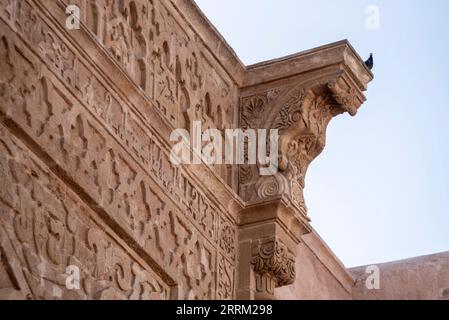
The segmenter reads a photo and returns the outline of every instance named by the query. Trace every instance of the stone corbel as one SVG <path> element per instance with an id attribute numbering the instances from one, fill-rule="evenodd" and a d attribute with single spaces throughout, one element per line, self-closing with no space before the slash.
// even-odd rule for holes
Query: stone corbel
<path id="1" fill-rule="evenodd" d="M 240 212 L 239 231 L 240 254 L 239 261 L 239 273 L 248 276 L 250 280 L 245 282 L 239 281 L 237 291 L 237 297 L 243 299 L 274 299 L 274 288 L 292 284 L 295 277 L 295 252 L 302 235 L 310 231 L 309 219 L 303 193 L 305 185 L 305 176 L 310 163 L 323 151 L 326 141 L 326 130 L 329 123 L 334 117 L 346 112 L 354 116 L 365 100 L 363 92 L 373 76 L 348 43 L 344 41 L 284 59 L 262 64 L 249 68 L 247 77 L 248 87 L 242 89 L 240 104 L 240 124 L 243 129 L 277 129 L 279 134 L 278 167 L 277 174 L 270 176 L 259 175 L 259 165 L 242 165 L 239 169 L 239 194 L 247 206 Z"/>
<path id="2" fill-rule="evenodd" d="M 310 163 L 321 153 L 325 146 L 326 132 L 327 125 L 333 117 L 345 111 L 337 101 L 329 87 L 334 85 L 330 83 L 311 87 L 298 86 L 287 90 L 286 95 L 265 105 L 255 115 L 250 115 L 247 108 L 252 106 L 246 104 L 246 97 L 242 101 L 243 128 L 266 129 L 278 129 L 279 136 L 278 172 L 272 176 L 259 176 L 259 165 L 245 165 L 240 168 L 240 195 L 249 205 L 285 197 L 302 215 L 307 216 L 307 210 L 302 194 L 305 184 L 305 174 Z M 253 124 L 246 120 L 248 116 L 252 118 Z M 341 99 L 351 99 L 347 96 L 341 95 Z"/>
<path id="3" fill-rule="evenodd" d="M 248 206 L 240 212 L 238 223 L 239 227 L 239 248 L 237 290 L 236 295 L 238 299 L 247 300 L 267 300 L 274 299 L 274 289 L 280 287 L 291 284 L 295 281 L 295 251 L 301 235 L 309 232 L 306 221 L 301 220 L 292 208 L 281 199 Z"/>

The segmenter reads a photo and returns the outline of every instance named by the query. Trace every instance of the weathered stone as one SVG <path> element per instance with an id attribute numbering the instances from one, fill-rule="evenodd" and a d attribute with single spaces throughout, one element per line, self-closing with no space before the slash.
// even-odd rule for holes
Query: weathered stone
<path id="1" fill-rule="evenodd" d="M 311 229 L 303 196 L 305 174 L 309 165 L 323 150 L 327 125 L 334 116 L 346 112 L 354 116 L 365 99 L 363 93 L 373 76 L 346 40 L 284 58 L 245 67 L 191 0 L 130 0 L 68 1 L 80 8 L 80 29 L 66 28 L 67 13 L 63 1 L 43 0 L 0 0 L 0 235 L 0 299 L 262 299 L 307 297 L 287 290 L 309 275 L 302 267 L 316 264 L 322 258 L 332 270 L 321 283 L 333 293 L 327 294 L 321 290 L 307 298 L 352 298 L 351 277 Z M 257 165 L 175 166 L 170 160 L 170 133 L 178 127 L 191 131 L 193 121 L 201 121 L 204 128 L 278 129 L 280 136 L 280 171 L 272 177 L 260 176 Z M 341 294 L 330 283 L 343 279 L 345 292 Z"/>

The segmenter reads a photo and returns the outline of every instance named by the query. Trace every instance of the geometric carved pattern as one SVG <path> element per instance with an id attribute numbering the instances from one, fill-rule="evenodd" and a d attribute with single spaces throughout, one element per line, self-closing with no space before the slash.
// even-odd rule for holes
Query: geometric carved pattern
<path id="1" fill-rule="evenodd" d="M 36 8 L 32 0 L 1 5 L 0 38 L 0 66 L 3 74 L 0 80 L 0 113 L 5 124 L 17 136 L 28 141 L 30 151 L 42 159 L 47 167 L 73 191 L 79 194 L 79 209 L 51 209 L 61 215 L 66 211 L 69 216 L 35 215 L 36 219 L 50 224 L 49 234 L 55 233 L 55 238 L 33 249 L 25 239 L 11 237 L 13 243 L 18 242 L 31 263 L 27 280 L 33 284 L 33 298 L 48 298 L 53 289 L 41 286 L 39 278 L 51 270 L 50 283 L 57 281 L 56 295 L 63 297 L 68 293 L 63 290 L 63 274 L 66 266 L 72 264 L 80 266 L 89 260 L 96 270 L 85 267 L 84 277 L 93 277 L 94 283 L 85 283 L 84 294 L 76 298 L 166 298 L 173 297 L 194 299 L 233 298 L 236 229 L 229 216 L 219 208 L 212 197 L 180 168 L 172 167 L 168 157 L 169 151 L 148 124 L 142 121 L 134 106 L 128 103 L 95 72 L 89 61 L 84 59 L 53 31 L 43 17 L 41 8 Z M 134 258 L 126 262 L 116 243 L 98 237 L 97 227 L 89 231 L 78 226 L 77 220 L 86 210 L 99 217 L 131 246 L 152 268 L 153 276 L 146 275 Z M 63 255 L 55 249 L 67 242 L 71 247 L 79 242 L 80 256 L 71 251 Z M 125 64 L 128 60 L 120 50 L 126 47 L 114 45 L 113 56 Z M 24 210 L 33 210 L 32 200 L 22 200 Z M 80 239 L 71 234 L 70 225 L 83 232 Z M 32 236 L 32 230 L 18 229 L 23 238 Z M 149 291 L 133 292 L 133 286 L 145 287 Z M 19 219 L 25 226 L 31 224 L 26 215 Z M 47 248 L 46 255 L 36 255 L 44 244 Z M 54 203 L 63 208 L 67 205 L 64 198 Z M 110 28 L 111 32 L 122 32 L 124 26 Z M 110 278 L 117 278 L 116 287 L 108 282 Z M 2 190 L 6 197 L 13 196 L 12 191 Z M 144 285 L 134 279 L 154 281 Z M 11 225 L 13 220 L 7 220 L 5 226 Z M 46 271 L 35 274 L 40 268 Z"/>

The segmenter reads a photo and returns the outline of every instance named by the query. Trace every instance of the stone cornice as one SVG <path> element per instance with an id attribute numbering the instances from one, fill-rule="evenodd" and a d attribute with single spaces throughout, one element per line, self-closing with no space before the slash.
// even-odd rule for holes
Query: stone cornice
<path id="1" fill-rule="evenodd" d="M 247 66 L 247 71 L 243 87 L 249 87 L 286 78 L 291 77 L 332 66 L 336 65 L 350 73 L 360 90 L 366 90 L 368 84 L 374 77 L 372 73 L 366 66 L 363 61 L 351 45 L 347 39 L 340 41 L 297 53 L 292 55 Z"/>

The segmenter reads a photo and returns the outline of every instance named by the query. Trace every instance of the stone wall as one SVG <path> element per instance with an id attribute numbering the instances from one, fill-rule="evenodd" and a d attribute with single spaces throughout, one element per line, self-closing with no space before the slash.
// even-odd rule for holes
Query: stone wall
<path id="1" fill-rule="evenodd" d="M 60 1 L 17 1 L 1 0 L 0 5 L 1 132 L 2 194 L 2 242 L 7 244 L 2 260 L 10 278 L 5 290 L 38 298 L 50 298 L 54 293 L 66 299 L 71 293 L 62 286 L 66 265 L 75 265 L 81 268 L 82 289 L 76 293 L 81 298 L 189 298 L 208 299 L 233 297 L 235 277 L 236 226 L 233 218 L 199 178 L 170 164 L 168 141 L 170 127 L 196 116 L 225 125 L 233 119 L 235 112 L 236 87 L 207 49 L 169 2 L 131 1 L 80 1 L 85 24 L 81 30 L 71 31 L 65 29 L 65 8 Z M 227 168 L 219 168 L 231 184 L 234 178 Z M 220 183 L 219 188 L 230 194 L 230 188 Z M 212 171 L 217 182 L 220 177 Z"/>
<path id="2" fill-rule="evenodd" d="M 324 150 L 326 127 L 333 117 L 343 113 L 354 115 L 365 100 L 363 93 L 374 76 L 346 40 L 283 58 L 245 67 L 191 0 L 72 0 L 0 0 L 0 219 L 0 298 L 63 299 L 200 299 L 351 298 L 350 279 L 343 268 L 311 228 L 303 194 L 307 166 Z M 201 121 L 204 128 L 230 128 L 279 129 L 281 146 L 279 151 L 280 171 L 270 178 L 259 176 L 256 166 L 218 165 L 176 166 L 169 161 L 170 133 L 177 128 L 191 129 L 194 120 Z M 69 3 L 80 7 L 81 29 L 66 29 L 66 8 Z M 80 270 L 81 288 L 74 290 L 67 287 L 67 268 L 72 266 Z"/>

